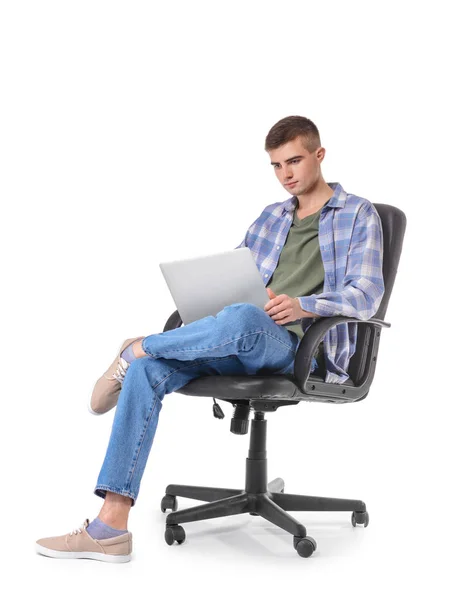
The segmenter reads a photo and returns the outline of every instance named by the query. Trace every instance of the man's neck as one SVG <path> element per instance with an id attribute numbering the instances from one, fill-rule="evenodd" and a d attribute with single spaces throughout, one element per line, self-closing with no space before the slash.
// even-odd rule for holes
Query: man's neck
<path id="1" fill-rule="evenodd" d="M 319 207 L 324 205 L 334 194 L 334 190 L 323 180 L 321 180 L 310 190 L 305 194 L 298 196 L 298 211 L 302 213 L 315 212 Z"/>

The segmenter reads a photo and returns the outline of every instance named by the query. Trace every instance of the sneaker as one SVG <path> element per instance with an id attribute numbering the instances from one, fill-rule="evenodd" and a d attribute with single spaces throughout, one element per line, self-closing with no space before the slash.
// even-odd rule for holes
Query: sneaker
<path id="1" fill-rule="evenodd" d="M 106 372 L 99 378 L 94 387 L 91 399 L 88 408 L 91 413 L 95 415 L 100 415 L 107 412 L 116 406 L 126 372 L 130 364 L 120 356 L 123 350 L 129 345 L 137 340 L 144 339 L 145 335 L 139 337 L 127 339 L 122 345 L 117 356 Z"/>
<path id="2" fill-rule="evenodd" d="M 111 538 L 99 540 L 93 539 L 86 530 L 90 521 L 86 519 L 82 526 L 65 535 L 54 537 L 43 538 L 38 540 L 35 546 L 37 553 L 54 558 L 84 558 L 98 560 L 106 562 L 118 563 L 129 562 L 131 559 L 132 547 L 132 535 L 130 532 Z"/>

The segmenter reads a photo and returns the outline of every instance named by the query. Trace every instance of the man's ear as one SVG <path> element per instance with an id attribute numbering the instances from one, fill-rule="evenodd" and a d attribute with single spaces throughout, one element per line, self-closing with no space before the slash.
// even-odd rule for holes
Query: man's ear
<path id="1" fill-rule="evenodd" d="M 321 163 L 325 157 L 326 149 L 322 147 L 321 147 L 316 150 L 316 157 L 319 163 Z"/>

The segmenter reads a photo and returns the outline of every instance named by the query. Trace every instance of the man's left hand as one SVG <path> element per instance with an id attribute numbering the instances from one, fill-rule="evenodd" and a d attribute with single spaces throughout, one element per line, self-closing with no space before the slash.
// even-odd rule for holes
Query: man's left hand
<path id="1" fill-rule="evenodd" d="M 293 298 L 285 294 L 276 295 L 269 287 L 267 290 L 270 300 L 264 307 L 265 312 L 278 324 L 281 325 L 294 321 L 296 321 L 306 316 L 307 314 L 301 307 L 297 298 Z"/>

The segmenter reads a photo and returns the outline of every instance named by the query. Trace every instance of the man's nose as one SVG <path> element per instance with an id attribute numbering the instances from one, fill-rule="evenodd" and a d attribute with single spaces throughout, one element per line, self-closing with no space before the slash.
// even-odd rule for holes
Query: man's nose
<path id="1" fill-rule="evenodd" d="M 287 181 L 291 179 L 293 175 L 291 168 L 287 167 L 284 170 L 284 180 Z"/>

